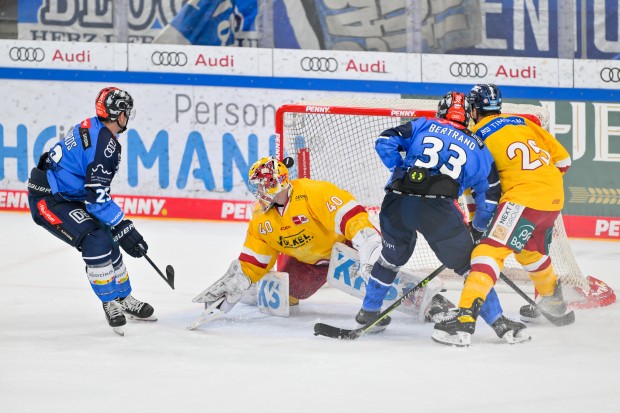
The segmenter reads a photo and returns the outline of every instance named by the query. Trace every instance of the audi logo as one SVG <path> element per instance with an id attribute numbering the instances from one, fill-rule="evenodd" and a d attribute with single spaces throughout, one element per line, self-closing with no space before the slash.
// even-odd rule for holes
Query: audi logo
<path id="1" fill-rule="evenodd" d="M 157 66 L 185 66 L 188 61 L 187 55 L 182 52 L 161 52 L 157 51 L 152 54 L 151 60 L 153 64 Z"/>
<path id="2" fill-rule="evenodd" d="M 486 65 L 482 63 L 453 62 L 450 66 L 450 75 L 457 77 L 476 77 L 481 78 L 486 76 L 488 72 L 488 69 Z"/>
<path id="3" fill-rule="evenodd" d="M 301 66 L 302 70 L 306 71 L 323 72 L 335 72 L 338 68 L 338 61 L 334 58 L 312 57 L 304 57 L 301 61 Z"/>
<path id="4" fill-rule="evenodd" d="M 11 60 L 16 61 L 42 62 L 45 57 L 45 54 L 42 48 L 22 47 L 12 47 L 9 52 L 9 56 Z"/>
<path id="5" fill-rule="evenodd" d="M 611 82 L 617 83 L 620 82 L 620 68 L 614 67 L 616 68 L 612 68 L 606 67 L 601 70 L 600 75 L 600 76 L 603 81 L 608 83 Z"/>

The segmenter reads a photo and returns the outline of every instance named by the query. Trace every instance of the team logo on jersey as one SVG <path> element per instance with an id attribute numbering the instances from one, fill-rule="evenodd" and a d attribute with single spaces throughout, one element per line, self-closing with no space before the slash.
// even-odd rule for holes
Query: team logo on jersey
<path id="1" fill-rule="evenodd" d="M 98 172 L 102 173 L 106 175 L 110 175 L 113 173 L 111 172 L 106 170 L 102 164 L 98 164 L 95 168 L 91 168 L 92 172 L 95 174 Z"/>
<path id="2" fill-rule="evenodd" d="M 305 245 L 309 243 L 313 238 L 313 236 L 307 235 L 302 231 L 299 233 L 294 235 L 283 237 L 285 236 L 280 236 L 278 242 L 279 245 L 284 248 L 297 248 Z"/>
<path id="3" fill-rule="evenodd" d="M 299 225 L 307 223 L 309 220 L 305 215 L 301 214 L 301 215 L 294 216 L 293 215 L 292 220 L 295 225 Z"/>

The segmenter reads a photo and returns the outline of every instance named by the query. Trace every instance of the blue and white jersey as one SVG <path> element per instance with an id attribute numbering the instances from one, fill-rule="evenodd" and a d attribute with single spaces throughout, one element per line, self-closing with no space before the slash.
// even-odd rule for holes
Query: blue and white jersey
<path id="1" fill-rule="evenodd" d="M 449 176 L 459 184 L 459 197 L 465 189 L 471 188 L 476 204 L 476 213 L 472 223 L 476 229 L 483 230 L 492 217 L 497 207 L 501 192 L 497 170 L 492 156 L 481 140 L 465 129 L 460 129 L 458 124 L 442 119 L 419 118 L 383 132 L 376 141 L 375 148 L 384 164 L 393 172 L 388 184 L 403 177 L 409 167 L 427 168 L 430 175 L 443 174 Z M 404 159 L 400 152 L 405 152 Z"/>
<path id="2" fill-rule="evenodd" d="M 119 167 L 121 156 L 121 146 L 116 137 L 96 116 L 83 121 L 70 130 L 63 140 L 55 144 L 49 151 L 49 156 L 47 160 L 47 177 L 53 194 L 57 194 L 70 201 L 85 201 L 87 211 L 102 223 L 109 226 L 115 226 L 124 218 L 124 214 L 120 207 L 113 201 L 110 195 L 110 186 L 113 178 Z"/>

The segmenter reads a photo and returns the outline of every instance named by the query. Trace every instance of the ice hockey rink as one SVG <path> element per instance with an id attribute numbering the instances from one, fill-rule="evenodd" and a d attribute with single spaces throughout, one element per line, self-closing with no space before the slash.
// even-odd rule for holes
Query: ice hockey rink
<path id="1" fill-rule="evenodd" d="M 224 318 L 190 332 L 184 327 L 201 313 L 201 305 L 190 300 L 224 273 L 232 259 L 237 258 L 247 224 L 135 219 L 136 225 L 149 244 L 149 257 L 163 270 L 168 263 L 176 269 L 176 290 L 171 290 L 144 259 L 125 258 L 136 297 L 155 306 L 158 323 L 127 322 L 124 338 L 113 333 L 105 320 L 100 302 L 89 287 L 80 254 L 36 226 L 27 213 L 0 213 L 2 272 L 0 279 L 0 412 L 8 412 L 274 412 L 526 412 L 620 412 L 620 349 L 620 305 L 577 311 L 575 325 L 559 328 L 549 324 L 530 327 L 532 342 L 511 346 L 498 339 L 490 328 L 481 321 L 470 348 L 460 349 L 435 344 L 430 338 L 433 324 L 420 324 L 406 313 L 394 312 L 392 324 L 384 333 L 363 336 L 353 342 L 313 336 L 314 323 L 323 322 L 347 328 L 356 327 L 353 318 L 361 302 L 333 288 L 324 288 L 308 300 L 301 302 L 297 313 L 286 319 L 263 315 L 256 308 L 239 304 Z M 571 240 L 572 249 L 583 272 L 600 278 L 619 292 L 620 244 L 611 242 Z M 501 288 L 500 295 L 507 316 L 516 317 L 524 299 Z M 446 294 L 455 301 L 458 291 L 450 290 Z"/>

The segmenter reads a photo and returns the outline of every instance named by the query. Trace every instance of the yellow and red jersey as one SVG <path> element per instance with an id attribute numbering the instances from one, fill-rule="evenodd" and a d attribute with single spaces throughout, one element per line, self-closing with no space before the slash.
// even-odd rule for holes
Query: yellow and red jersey
<path id="1" fill-rule="evenodd" d="M 570 167 L 571 159 L 565 148 L 547 131 L 533 122 L 523 117 L 512 115 L 492 115 L 484 118 L 471 129 L 482 139 L 494 158 L 499 173 L 502 190 L 501 202 L 513 202 L 534 209 L 544 211 L 557 211 L 562 209 L 564 204 L 563 173 Z"/>
<path id="2" fill-rule="evenodd" d="M 273 206 L 265 212 L 255 212 L 251 218 L 243 248 L 239 258 L 243 271 L 253 282 L 257 282 L 268 271 L 273 267 L 279 253 L 283 253 L 305 263 L 311 264 L 330 259 L 333 243 L 350 241 L 361 230 L 368 227 L 374 228 L 364 207 L 359 204 L 350 193 L 328 182 L 303 178 L 291 181 L 291 189 L 288 203 L 283 207 Z"/>

